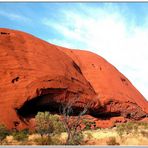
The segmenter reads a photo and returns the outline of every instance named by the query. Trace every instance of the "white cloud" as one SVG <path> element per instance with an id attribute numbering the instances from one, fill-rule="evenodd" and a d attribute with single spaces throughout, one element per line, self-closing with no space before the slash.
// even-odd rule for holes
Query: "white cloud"
<path id="1" fill-rule="evenodd" d="M 1 10 L 0 13 L 1 16 L 4 16 L 10 19 L 10 20 L 21 21 L 30 21 L 30 19 L 24 16 L 16 14 L 11 12 L 11 13 L 4 11 Z"/>
<path id="2" fill-rule="evenodd" d="M 54 22 L 47 18 L 43 20 L 43 23 L 48 26 L 51 27 L 57 31 L 63 36 L 63 40 L 47 40 L 50 42 L 63 46 L 71 48 L 75 48 L 86 49 L 96 53 L 102 56 L 119 69 L 122 73 L 126 75 L 127 77 L 144 96 L 148 99 L 148 80 L 147 78 L 148 74 L 148 70 L 146 66 L 148 62 L 148 30 L 147 25 L 137 26 L 135 21 L 135 17 L 128 19 L 125 17 L 128 16 L 125 10 L 121 11 L 118 7 L 112 7 L 112 5 L 105 5 L 105 7 L 99 8 L 91 8 L 82 4 L 79 11 L 70 11 L 62 10 L 61 12 L 63 19 L 62 23 L 57 21 Z M 145 24 L 148 24 L 146 21 Z"/>

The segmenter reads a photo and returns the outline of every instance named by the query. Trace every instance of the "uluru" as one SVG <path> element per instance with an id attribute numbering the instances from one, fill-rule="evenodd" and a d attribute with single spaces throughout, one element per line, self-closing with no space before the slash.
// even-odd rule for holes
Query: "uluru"
<path id="1" fill-rule="evenodd" d="M 10 129 L 16 128 L 17 129 L 22 129 L 26 127 L 30 127 L 31 125 L 30 121 L 34 118 L 38 111 L 43 111 L 58 112 L 60 105 L 64 102 L 72 101 L 75 97 L 79 96 L 79 101 L 72 105 L 76 110 L 80 110 L 84 105 L 93 100 L 93 104 L 89 107 L 88 115 L 97 120 L 99 125 L 104 124 L 104 122 L 116 120 L 120 119 L 136 121 L 143 120 L 148 116 L 148 101 L 143 96 L 124 75 L 115 68 L 115 67 L 102 57 L 92 52 L 82 50 L 70 49 L 51 44 L 30 34 L 20 31 L 2 28 L 0 30 L 0 105 L 0 123 L 5 124 Z"/>

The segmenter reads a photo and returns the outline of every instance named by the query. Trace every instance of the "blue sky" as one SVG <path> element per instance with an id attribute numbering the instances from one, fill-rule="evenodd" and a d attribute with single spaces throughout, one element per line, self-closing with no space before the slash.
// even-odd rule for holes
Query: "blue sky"
<path id="1" fill-rule="evenodd" d="M 106 3 L 100 2 L 90 3 L 53 3 L 49 2 L 39 3 L 29 3 L 25 2 L 19 3 L 4 3 L 0 2 L 0 28 L 8 28 L 20 30 L 30 33 L 40 38 L 52 43 L 63 46 L 71 48 L 82 49 L 89 50 L 98 54 L 102 56 L 111 63 L 129 79 L 134 85 L 144 96 L 148 101 L 148 78 L 147 80 L 148 72 L 147 64 L 148 62 L 148 3 Z"/>

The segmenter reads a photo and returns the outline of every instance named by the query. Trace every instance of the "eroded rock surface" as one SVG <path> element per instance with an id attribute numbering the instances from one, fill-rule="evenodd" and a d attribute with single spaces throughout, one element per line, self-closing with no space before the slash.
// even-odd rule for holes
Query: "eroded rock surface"
<path id="1" fill-rule="evenodd" d="M 53 112 L 59 112 L 59 106 L 63 103 L 78 98 L 79 100 L 72 106 L 78 110 L 90 101 L 94 102 L 90 105 L 88 114 L 90 114 L 94 119 L 98 118 L 97 125 L 101 125 L 101 120 L 103 120 L 102 124 L 105 128 L 110 125 L 114 126 L 109 122 L 112 117 L 136 120 L 141 120 L 148 114 L 148 103 L 140 93 L 129 81 L 126 77 L 119 72 L 116 68 L 101 57 L 93 53 L 85 51 L 68 49 L 51 44 L 33 36 L 23 32 L 7 29 L 0 29 L 0 102 L 0 123 L 4 123 L 9 128 L 15 128 L 20 129 L 31 126 L 32 119 L 38 111 L 43 111 L 47 110 Z"/>
<path id="2" fill-rule="evenodd" d="M 82 72 L 85 77 L 90 83 L 93 88 L 98 95 L 97 99 L 99 99 L 101 104 L 101 108 L 92 113 L 95 116 L 99 118 L 101 116 L 100 115 L 105 117 L 107 115 L 108 117 L 117 116 L 121 116 L 135 120 L 139 120 L 144 117 L 147 116 L 148 112 L 148 102 L 142 95 L 132 84 L 129 80 L 112 65 L 100 56 L 93 53 L 87 51 L 75 50 L 70 50 L 66 48 L 60 47 L 58 47 L 58 48 L 72 58 L 77 64 L 81 69 Z"/>
<path id="3" fill-rule="evenodd" d="M 22 32 L 5 29 L 0 29 L 1 34 L 0 35 L 0 80 L 0 122 L 5 124 L 10 128 L 23 128 L 29 124 L 26 119 L 32 116 L 38 111 L 42 110 L 43 111 L 48 108 L 48 110 L 58 111 L 58 105 L 62 102 L 67 101 L 76 97 L 79 96 L 79 102 L 74 105 L 82 108 L 84 106 L 82 105 L 95 96 L 95 92 L 94 90 L 87 81 L 81 72 L 81 70 L 77 64 L 71 58 L 61 51 L 55 46 L 33 36 Z"/>

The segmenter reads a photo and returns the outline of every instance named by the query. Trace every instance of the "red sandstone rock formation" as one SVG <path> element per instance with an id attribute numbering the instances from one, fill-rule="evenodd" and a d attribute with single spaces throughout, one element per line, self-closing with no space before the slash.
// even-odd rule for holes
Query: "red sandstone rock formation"
<path id="1" fill-rule="evenodd" d="M 22 128 L 28 124 L 27 118 L 33 114 L 38 110 L 44 110 L 48 104 L 50 104 L 49 108 L 52 110 L 55 110 L 61 102 L 69 99 L 73 99 L 77 95 L 79 95 L 79 102 L 74 105 L 80 107 L 84 104 L 82 103 L 94 97 L 95 93 L 93 89 L 82 74 L 80 69 L 77 65 L 71 58 L 61 51 L 55 46 L 33 36 L 22 32 L 5 29 L 0 29 L 0 87 L 0 123 L 4 123 L 10 128 Z"/>
<path id="2" fill-rule="evenodd" d="M 95 54 L 87 51 L 75 50 L 70 50 L 66 48 L 60 47 L 58 48 L 71 57 L 77 64 L 81 69 L 82 72 L 85 77 L 90 83 L 91 85 L 94 89 L 97 94 L 102 106 L 101 110 L 98 111 L 98 114 L 106 113 L 107 116 L 108 112 L 110 115 L 121 116 L 134 119 L 140 119 L 140 118 L 145 116 L 148 111 L 148 103 L 145 99 L 140 93 L 123 74 L 120 73 L 114 66 L 109 63 L 104 59 L 98 55 Z M 97 114 L 97 111 L 94 113 Z"/>
<path id="3" fill-rule="evenodd" d="M 19 129 L 30 126 L 29 123 L 29 119 L 33 117 L 39 111 L 43 111 L 47 110 L 54 111 L 58 111 L 59 106 L 61 103 L 78 97 L 80 101 L 73 105 L 77 110 L 88 102 L 94 101 L 89 110 L 89 114 L 99 119 L 97 123 L 99 126 L 101 123 L 100 119 L 109 119 L 116 116 L 138 120 L 146 116 L 148 112 L 148 103 L 144 98 L 128 80 L 114 67 L 101 57 L 95 54 L 89 52 L 77 50 L 72 50 L 50 44 L 40 39 L 28 34 L 18 31 L 6 29 L 0 29 L 0 93 L 0 123 L 4 123 L 9 128 L 15 128 Z M 106 123 L 105 127 L 112 124 L 107 121 L 102 123 Z"/>

